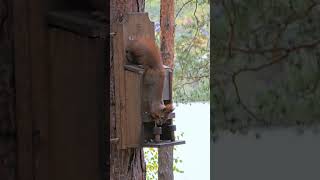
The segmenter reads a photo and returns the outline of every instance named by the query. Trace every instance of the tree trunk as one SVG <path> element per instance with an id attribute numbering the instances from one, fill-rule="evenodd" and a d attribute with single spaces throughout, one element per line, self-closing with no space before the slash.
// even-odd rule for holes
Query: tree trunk
<path id="1" fill-rule="evenodd" d="M 174 35 L 175 31 L 174 26 L 174 0 L 161 0 L 160 21 L 161 30 L 160 34 L 161 44 L 161 48 L 162 58 L 164 62 L 164 64 L 172 68 L 173 70 L 174 66 Z M 173 170 L 173 146 L 163 148 L 159 148 L 158 153 L 158 160 L 159 164 L 158 173 L 158 179 L 161 180 L 172 180 L 174 179 Z"/>
<path id="2" fill-rule="evenodd" d="M 111 142 L 110 167 L 110 180 L 144 180 L 146 177 L 146 171 L 143 152 L 143 148 L 133 148 L 125 150 L 120 150 L 118 145 L 119 141 Z M 111 0 L 110 8 L 111 20 L 110 18 L 111 27 L 114 23 L 123 21 L 125 13 L 130 12 L 144 12 L 144 0 Z M 115 51 L 111 48 L 110 65 L 110 135 L 111 139 L 117 138 L 117 135 L 120 130 L 116 125 L 115 107 L 115 103 L 118 99 L 115 99 L 114 84 L 114 71 L 113 66 L 115 59 L 112 59 L 112 55 Z"/>
<path id="3" fill-rule="evenodd" d="M 14 135 L 15 130 L 14 115 L 14 97 L 13 74 L 13 43 L 12 14 L 12 0 L 0 0 L 0 179 L 7 180 L 15 180 L 16 166 L 15 168 L 16 160 L 16 155 L 15 151 L 16 143 Z"/>

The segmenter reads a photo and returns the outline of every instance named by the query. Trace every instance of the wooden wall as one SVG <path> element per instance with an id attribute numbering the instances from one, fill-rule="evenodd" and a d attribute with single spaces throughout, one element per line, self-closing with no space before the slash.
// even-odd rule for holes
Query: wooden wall
<path id="1" fill-rule="evenodd" d="M 47 15 L 50 10 L 62 10 L 66 9 L 75 10 L 83 9 L 90 10 L 104 10 L 103 1 L 99 0 L 92 1 L 34 0 L 0 0 L 0 180 L 8 180 L 15 179 L 20 180 L 32 180 L 63 179 L 63 178 L 51 175 L 53 171 L 49 169 L 54 161 L 50 161 L 49 156 L 56 152 L 49 149 L 55 149 L 58 142 L 51 140 L 62 136 L 67 140 L 73 137 L 77 140 L 74 151 L 75 151 L 72 162 L 89 166 L 90 163 L 86 164 L 86 159 L 85 157 L 80 160 L 78 155 L 82 152 L 86 152 L 95 151 L 98 147 L 91 147 L 89 143 L 97 143 L 90 138 L 90 134 L 81 141 L 81 134 L 80 130 L 88 130 L 85 132 L 92 132 L 92 129 L 96 130 L 97 122 L 94 122 L 97 117 L 91 116 L 95 106 L 89 106 L 87 110 L 83 109 L 83 113 L 87 116 L 78 117 L 93 123 L 88 126 L 80 123 L 76 124 L 75 116 L 68 122 L 70 127 L 77 128 L 77 132 L 70 130 L 70 136 L 64 132 L 60 134 L 59 130 L 64 130 L 55 127 L 60 124 L 54 124 L 50 130 L 49 126 L 54 122 L 59 123 L 61 119 L 56 120 L 52 117 L 57 117 L 62 114 L 51 115 L 56 111 L 51 109 L 65 107 L 62 112 L 75 110 L 85 106 L 84 103 L 89 103 L 96 104 L 97 97 L 95 95 L 94 89 L 99 87 L 94 86 L 96 81 L 85 81 L 82 84 L 83 78 L 89 78 L 91 74 L 85 70 L 78 69 L 80 76 L 69 84 L 64 81 L 70 80 L 70 77 L 56 76 L 58 74 L 49 74 L 52 70 L 52 60 L 49 55 L 50 50 L 49 27 L 47 21 Z M 56 92 L 50 88 L 56 84 L 62 83 L 55 81 L 60 77 L 61 82 L 67 84 L 71 91 L 65 90 L 63 86 L 58 86 L 59 90 L 65 92 L 53 98 L 53 96 Z M 105 54 L 104 45 L 100 44 L 100 48 L 93 49 L 92 53 L 101 52 L 97 56 L 101 57 Z M 78 99 L 77 103 L 68 101 L 68 99 L 61 99 L 69 93 Z M 81 56 L 80 61 L 84 59 L 89 60 L 96 57 L 87 53 L 87 56 Z M 71 168 L 64 178 L 68 177 L 79 168 Z M 63 164 L 67 168 L 66 160 L 60 159 L 66 154 L 62 154 L 59 158 L 59 163 Z M 80 47 L 93 45 L 85 41 L 81 41 L 79 45 Z M 70 62 L 75 62 L 80 55 L 76 56 L 70 57 Z M 96 135 L 98 142 L 101 135 L 99 131 L 91 135 Z M 91 166 L 97 174 L 100 174 L 100 169 Z M 74 71 L 73 67 L 65 66 L 70 72 Z M 102 82 L 99 90 L 103 91 L 104 82 Z M 71 84 L 77 82 L 79 89 Z M 85 65 L 95 65 L 84 61 Z M 95 67 L 89 66 L 90 72 Z M 103 96 L 98 99 L 105 100 Z M 74 52 L 70 48 L 68 52 Z M 89 51 L 82 51 L 84 54 Z M 81 85 L 85 86 L 81 90 Z M 56 103 L 60 99 L 60 104 Z M 101 107 L 101 102 L 97 106 Z M 104 69 L 103 64 L 100 68 Z M 66 101 L 64 105 L 62 100 Z M 96 153 L 91 156 L 97 156 Z M 71 126 L 73 122 L 75 126 Z M 77 113 L 73 111 L 74 115 Z"/>
<path id="2" fill-rule="evenodd" d="M 104 70 L 105 44 L 103 40 L 99 39 L 92 39 L 59 29 L 53 28 L 49 28 L 50 36 L 49 40 L 50 44 L 50 70 L 49 80 L 50 84 L 49 105 L 49 112 L 50 116 L 49 123 L 49 157 L 50 175 L 49 180 L 72 180 L 70 179 L 85 180 L 89 179 L 96 180 L 101 179 L 100 160 L 103 160 L 100 143 L 100 128 L 104 113 L 102 108 L 102 104 L 104 100 Z"/>

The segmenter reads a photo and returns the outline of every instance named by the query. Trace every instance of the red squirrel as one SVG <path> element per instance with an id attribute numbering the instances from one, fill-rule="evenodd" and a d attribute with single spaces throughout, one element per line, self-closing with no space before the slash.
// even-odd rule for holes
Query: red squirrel
<path id="1" fill-rule="evenodd" d="M 169 113 L 173 111 L 173 106 L 170 104 L 165 106 L 162 99 L 163 87 L 164 87 L 165 71 L 161 57 L 160 51 L 154 40 L 147 38 L 139 38 L 141 39 L 129 40 L 126 50 L 126 56 L 129 62 L 136 64 L 143 65 L 144 69 L 143 79 L 144 83 L 144 91 L 143 95 L 145 96 L 145 101 L 147 104 L 147 108 L 152 118 L 156 120 L 166 118 Z"/>

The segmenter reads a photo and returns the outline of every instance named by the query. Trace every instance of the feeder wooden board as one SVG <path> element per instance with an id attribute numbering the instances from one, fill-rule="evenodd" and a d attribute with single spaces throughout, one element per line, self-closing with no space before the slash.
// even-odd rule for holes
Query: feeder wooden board
<path id="1" fill-rule="evenodd" d="M 129 13 L 124 18 L 122 23 L 114 25 L 112 31 L 115 35 L 114 37 L 113 35 L 114 61 L 116 112 L 116 118 L 117 136 L 119 137 L 120 141 L 119 145 L 121 149 L 132 148 L 146 146 L 145 142 L 153 137 L 152 130 L 155 122 L 146 115 L 143 100 L 144 95 L 143 88 L 143 76 L 144 70 L 141 65 L 134 65 L 127 62 L 125 51 L 126 46 L 128 41 L 134 39 L 147 37 L 155 40 L 154 33 L 154 23 L 150 21 L 147 13 Z M 172 83 L 171 81 L 172 71 L 169 67 L 165 66 L 164 67 L 166 71 L 163 97 L 164 101 L 172 102 Z M 162 143 L 155 144 L 153 143 L 146 145 L 155 147 L 181 144 L 185 141 L 177 141 L 167 142 L 170 140 L 169 135 L 164 135 L 161 140 Z M 172 119 L 176 115 L 172 112 L 169 116 L 168 120 L 172 125 Z M 164 128 L 163 132 L 167 132 L 168 128 Z"/>

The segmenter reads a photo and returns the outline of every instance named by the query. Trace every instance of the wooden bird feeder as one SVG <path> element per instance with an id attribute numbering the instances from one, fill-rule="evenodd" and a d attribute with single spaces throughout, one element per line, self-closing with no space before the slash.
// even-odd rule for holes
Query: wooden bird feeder
<path id="1" fill-rule="evenodd" d="M 175 116 L 175 113 L 170 113 L 166 121 L 160 126 L 155 127 L 155 123 L 144 109 L 144 97 L 143 78 L 144 68 L 140 65 L 131 64 L 127 61 L 125 53 L 126 44 L 130 40 L 141 37 L 148 37 L 154 39 L 154 23 L 149 20 L 147 13 L 131 13 L 126 15 L 122 23 L 116 25 L 112 31 L 115 35 L 113 37 L 113 41 L 115 69 L 115 80 L 117 83 L 115 84 L 117 125 L 121 129 L 118 134 L 120 141 L 120 148 L 149 147 L 157 147 L 177 145 L 186 143 L 184 141 L 175 139 L 174 132 L 176 128 L 172 121 Z M 169 67 L 165 66 L 165 80 L 163 94 L 163 99 L 165 104 L 172 102 L 172 71 Z"/>

